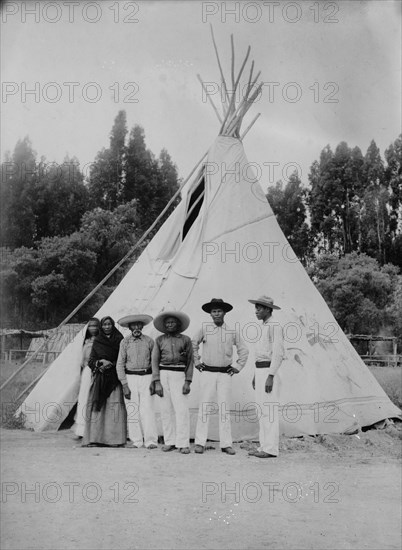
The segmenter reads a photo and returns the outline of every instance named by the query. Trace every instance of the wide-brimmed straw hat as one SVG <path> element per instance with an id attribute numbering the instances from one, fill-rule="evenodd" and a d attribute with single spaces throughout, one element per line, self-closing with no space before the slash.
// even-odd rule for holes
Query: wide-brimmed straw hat
<path id="1" fill-rule="evenodd" d="M 203 305 L 202 304 L 202 308 L 205 312 L 210 313 L 212 309 L 221 309 L 226 312 L 228 312 L 232 310 L 233 309 L 232 305 L 223 301 L 222 299 L 212 298 L 211 301 Z"/>
<path id="2" fill-rule="evenodd" d="M 140 322 L 144 325 L 146 325 L 150 323 L 153 319 L 153 317 L 149 315 L 140 313 L 138 312 L 133 312 L 133 313 L 122 318 L 117 322 L 123 327 L 128 327 L 132 323 Z"/>
<path id="3" fill-rule="evenodd" d="M 253 304 L 257 304 L 273 309 L 277 309 L 277 310 L 281 309 L 279 306 L 275 305 L 273 299 L 270 297 L 263 295 L 265 296 L 262 296 L 257 299 L 250 299 L 247 301 Z"/>
<path id="4" fill-rule="evenodd" d="M 169 317 L 174 317 L 180 321 L 180 326 L 177 332 L 183 332 L 187 329 L 190 324 L 190 319 L 188 315 L 180 311 L 172 310 L 164 311 L 158 314 L 154 319 L 153 323 L 156 329 L 161 332 L 166 333 L 167 331 L 164 324 L 165 319 Z"/>

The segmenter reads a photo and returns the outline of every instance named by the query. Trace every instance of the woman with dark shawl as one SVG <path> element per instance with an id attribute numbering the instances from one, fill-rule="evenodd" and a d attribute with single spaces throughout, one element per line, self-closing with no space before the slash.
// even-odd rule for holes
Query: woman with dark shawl
<path id="1" fill-rule="evenodd" d="M 122 446 L 126 444 L 127 432 L 127 419 L 122 387 L 116 373 L 116 364 L 120 343 L 123 338 L 122 334 L 115 328 L 115 321 L 108 315 L 100 320 L 100 331 L 93 344 L 88 364 L 93 374 L 92 382 L 88 399 L 88 413 L 85 428 L 83 445 L 95 445 Z"/>

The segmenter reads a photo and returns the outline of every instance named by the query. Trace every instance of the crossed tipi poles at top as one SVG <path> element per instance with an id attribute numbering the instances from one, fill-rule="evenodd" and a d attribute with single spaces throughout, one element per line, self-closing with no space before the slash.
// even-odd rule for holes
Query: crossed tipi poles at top
<path id="1" fill-rule="evenodd" d="M 233 34 L 231 34 L 231 89 L 229 89 L 223 72 L 212 26 L 210 24 L 211 36 L 220 73 L 222 90 L 222 117 L 219 112 L 200 75 L 196 75 L 201 84 L 205 94 L 209 101 L 221 125 L 219 135 L 240 138 L 240 127 L 244 117 L 259 95 L 263 85 L 263 81 L 255 87 L 261 72 L 260 70 L 253 79 L 254 65 L 254 60 L 252 61 L 248 80 L 246 87 L 243 90 L 242 98 L 236 106 L 236 95 L 239 88 L 240 81 L 252 48 L 248 46 L 246 55 L 236 79 L 235 76 L 235 55 Z M 251 122 L 241 137 L 242 140 L 261 114 L 262 113 L 258 113 Z"/>

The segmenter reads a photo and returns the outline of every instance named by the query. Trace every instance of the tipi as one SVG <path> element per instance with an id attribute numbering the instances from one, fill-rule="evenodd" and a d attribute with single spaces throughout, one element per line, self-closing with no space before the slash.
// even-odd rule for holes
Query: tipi
<path id="1" fill-rule="evenodd" d="M 100 317 L 108 315 L 118 319 L 136 309 L 154 316 L 163 309 L 181 309 L 191 317 L 191 324 L 186 333 L 191 336 L 207 317 L 200 306 L 214 297 L 220 297 L 233 304 L 234 308 L 227 316 L 228 322 L 238 328 L 250 345 L 258 338 L 259 328 L 249 299 L 264 294 L 272 296 L 282 309 L 274 314 L 274 319 L 284 327 L 286 358 L 276 378 L 281 387 L 281 432 L 287 435 L 342 433 L 400 414 L 357 354 L 292 251 L 245 156 L 240 131 L 240 123 L 262 88 L 256 85 L 259 74 L 253 79 L 253 61 L 242 99 L 236 103 L 236 93 L 249 55 L 250 47 L 236 80 L 234 76 L 233 38 L 232 40 L 231 92 L 228 91 L 214 41 L 223 87 L 222 117 L 213 105 L 221 124 L 220 132 L 193 181 L 188 182 L 182 191 L 182 200 L 96 315 Z M 84 330 L 75 339 L 52 364 L 44 376 L 25 400 L 20 409 L 26 416 L 26 425 L 37 431 L 57 430 L 77 400 L 80 376 L 80 361 Z M 251 352 L 246 368 L 233 378 L 232 403 L 226 405 L 231 414 L 233 435 L 236 440 L 257 437 L 259 409 L 255 408 L 251 381 L 253 374 L 253 356 Z M 190 396 L 190 405 L 193 433 L 198 409 L 198 374 L 196 370 Z M 217 416 L 211 403 L 207 411 L 212 414 L 210 433 L 217 438 Z M 147 333 L 156 337 L 155 330 L 151 328 Z"/>

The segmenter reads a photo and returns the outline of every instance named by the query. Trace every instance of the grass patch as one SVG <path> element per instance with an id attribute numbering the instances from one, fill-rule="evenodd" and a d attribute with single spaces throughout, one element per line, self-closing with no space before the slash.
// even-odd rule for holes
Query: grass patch
<path id="1" fill-rule="evenodd" d="M 26 394 L 19 400 L 16 399 L 26 387 L 42 372 L 48 367 L 40 362 L 32 362 L 13 379 L 0 393 L 1 412 L 0 423 L 1 427 L 11 429 L 24 429 L 24 415 L 20 415 L 20 417 L 16 419 L 15 414 Z M 24 360 L 8 362 L 1 361 L 0 366 L 0 384 L 3 384 L 19 367 Z"/>
<path id="2" fill-rule="evenodd" d="M 373 366 L 368 368 L 375 377 L 392 402 L 398 407 L 402 409 L 402 367 L 378 367 Z"/>
<path id="3" fill-rule="evenodd" d="M 1 405 L 2 410 L 1 419 L 1 427 L 8 429 L 25 429 L 25 416 L 22 412 L 17 418 L 16 413 L 19 405 L 15 402 L 2 402 Z"/>

